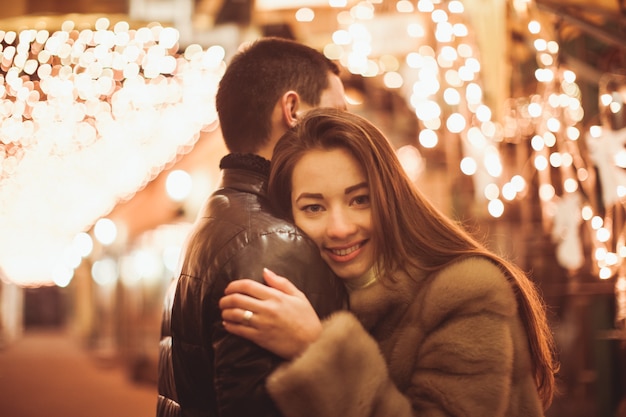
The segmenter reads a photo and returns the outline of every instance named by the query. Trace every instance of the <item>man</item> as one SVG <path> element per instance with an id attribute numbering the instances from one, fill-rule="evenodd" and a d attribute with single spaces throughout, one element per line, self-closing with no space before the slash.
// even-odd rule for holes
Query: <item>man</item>
<path id="1" fill-rule="evenodd" d="M 316 246 L 290 223 L 273 215 L 265 190 L 269 172 L 269 161 L 275 144 L 285 131 L 297 122 L 298 114 L 314 107 L 346 107 L 344 92 L 337 66 L 317 51 L 302 44 L 280 38 L 266 38 L 257 41 L 234 56 L 217 89 L 216 104 L 224 140 L 229 153 L 220 163 L 222 178 L 220 186 L 209 198 L 190 235 L 171 311 L 164 314 L 164 320 L 171 319 L 171 374 L 167 338 L 162 341 L 159 371 L 159 393 L 158 416 L 229 417 L 280 416 L 265 389 L 265 377 L 282 362 L 280 358 L 246 340 L 229 334 L 224 329 L 218 304 L 228 283 L 241 277 L 262 280 L 263 268 L 268 268 L 281 275 L 291 277 L 295 285 L 306 294 L 319 316 L 323 317 L 346 306 L 346 296 L 342 285 L 323 262 Z M 254 311 L 245 311 L 244 324 L 254 326 Z M 163 332 L 167 336 L 168 327 L 165 321 Z"/>

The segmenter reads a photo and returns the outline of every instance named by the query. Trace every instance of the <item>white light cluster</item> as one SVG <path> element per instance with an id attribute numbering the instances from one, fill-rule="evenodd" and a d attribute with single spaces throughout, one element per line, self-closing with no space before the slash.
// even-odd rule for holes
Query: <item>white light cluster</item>
<path id="1" fill-rule="evenodd" d="M 483 101 L 483 91 L 480 81 L 481 64 L 476 57 L 477 48 L 466 23 L 464 4 L 459 1 L 418 0 L 415 8 L 413 2 L 396 1 L 396 12 L 393 16 L 383 13 L 377 13 L 377 1 L 359 1 L 347 10 L 340 10 L 337 15 L 338 28 L 332 35 L 332 42 L 323 49 L 328 57 L 339 60 L 349 72 L 366 77 L 380 76 L 387 88 L 400 90 L 414 110 L 421 126 L 419 137 L 420 144 L 426 148 L 434 148 L 443 140 L 460 140 L 466 155 L 460 163 L 460 170 L 473 178 L 478 196 L 482 198 L 482 190 L 491 184 L 495 184 L 502 173 L 502 166 L 497 146 L 500 128 L 492 120 L 492 111 Z M 496 217 L 502 216 L 504 205 L 495 196 L 495 201 L 488 205 L 489 213 Z M 435 35 L 432 39 L 426 36 L 427 32 Z M 395 41 L 402 36 L 403 42 Z M 404 62 L 400 62 L 397 57 L 402 57 Z M 398 52 L 393 49 L 404 48 Z"/>
<path id="2" fill-rule="evenodd" d="M 530 16 L 527 28 L 536 50 L 538 68 L 535 74 L 538 85 L 538 93 L 525 101 L 516 101 L 511 113 L 517 115 L 510 123 L 516 127 L 518 134 L 531 136 L 532 159 L 535 172 L 529 175 L 536 175 L 539 181 L 539 199 L 543 209 L 543 219 L 546 224 L 551 224 L 559 263 L 571 272 L 576 272 L 585 265 L 584 259 L 590 259 L 595 272 L 601 280 L 625 274 L 626 261 L 624 217 L 620 214 L 624 209 L 626 178 L 619 161 L 620 152 L 625 154 L 626 130 L 624 126 L 613 127 L 609 125 L 610 115 L 620 113 L 626 99 L 626 77 L 613 80 L 612 91 L 604 92 L 601 79 L 600 111 L 609 117 L 604 119 L 604 126 L 594 125 L 583 135 L 579 127 L 584 115 L 584 110 L 581 103 L 581 92 L 576 82 L 576 73 L 559 62 L 558 56 L 560 48 L 549 28 L 542 27 L 532 1 L 514 3 L 522 16 Z M 581 230 L 587 235 L 592 246 L 587 247 L 582 243 L 588 239 L 582 237 Z M 601 198 L 596 193 L 597 183 L 601 184 Z M 597 170 L 597 179 L 589 173 Z"/>
<path id="3" fill-rule="evenodd" d="M 74 236 L 88 229 L 123 199 L 127 199 L 144 186 L 180 153 L 187 152 L 199 137 L 200 132 L 216 120 L 214 101 L 216 88 L 223 71 L 225 50 L 218 46 L 205 49 L 191 44 L 182 54 L 178 52 L 178 30 L 155 24 L 132 30 L 126 22 L 117 22 L 112 29 L 107 18 L 97 20 L 94 29 L 75 30 L 73 21 L 66 21 L 60 30 L 50 33 L 45 30 L 24 30 L 20 32 L 0 32 L 0 267 L 5 277 L 23 285 L 52 282 L 51 271 L 72 271 L 62 255 L 71 246 Z"/>

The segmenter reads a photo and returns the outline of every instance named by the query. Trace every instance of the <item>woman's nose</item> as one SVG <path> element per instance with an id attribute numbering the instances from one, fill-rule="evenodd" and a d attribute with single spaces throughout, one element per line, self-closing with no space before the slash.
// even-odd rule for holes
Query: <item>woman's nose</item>
<path id="1" fill-rule="evenodd" d="M 327 230 L 326 231 L 328 236 L 332 238 L 339 239 L 349 236 L 355 232 L 357 228 L 355 223 L 351 219 L 348 213 L 342 210 L 333 210 L 328 218 Z"/>

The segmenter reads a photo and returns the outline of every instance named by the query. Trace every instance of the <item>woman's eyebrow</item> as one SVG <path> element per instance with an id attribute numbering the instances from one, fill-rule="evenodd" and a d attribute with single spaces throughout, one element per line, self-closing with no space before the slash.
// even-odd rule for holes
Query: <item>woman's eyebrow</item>
<path id="1" fill-rule="evenodd" d="M 346 194 L 346 195 L 351 193 L 362 188 L 368 188 L 368 184 L 367 182 L 363 182 L 346 188 L 344 193 Z"/>
<path id="2" fill-rule="evenodd" d="M 298 197 L 294 200 L 297 202 L 301 199 L 305 198 L 316 199 L 323 199 L 323 195 L 320 193 L 302 193 L 298 195 Z"/>

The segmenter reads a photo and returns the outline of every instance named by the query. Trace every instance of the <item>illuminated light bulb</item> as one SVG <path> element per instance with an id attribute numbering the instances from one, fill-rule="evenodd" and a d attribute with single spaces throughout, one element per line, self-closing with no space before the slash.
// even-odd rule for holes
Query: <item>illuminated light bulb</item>
<path id="1" fill-rule="evenodd" d="M 504 184 L 502 188 L 502 194 L 503 198 L 509 201 L 511 201 L 515 199 L 517 193 L 513 184 L 509 182 L 509 183 Z"/>
<path id="2" fill-rule="evenodd" d="M 595 230 L 597 230 L 602 227 L 604 223 L 603 219 L 599 216 L 593 216 L 591 220 L 591 227 Z"/>
<path id="3" fill-rule="evenodd" d="M 553 41 L 549 41 L 546 45 L 546 49 L 551 53 L 553 54 L 557 54 L 559 51 L 559 46 L 557 42 Z"/>
<path id="4" fill-rule="evenodd" d="M 559 131 L 561 127 L 561 123 L 559 119 L 554 117 L 550 117 L 546 122 L 546 125 L 548 129 L 552 132 L 557 132 Z"/>
<path id="5" fill-rule="evenodd" d="M 396 10 L 400 13 L 410 13 L 414 12 L 414 8 L 413 3 L 407 0 L 399 0 L 396 4 Z"/>
<path id="6" fill-rule="evenodd" d="M 438 117 L 436 117 L 431 119 L 425 120 L 422 121 L 426 129 L 434 130 L 435 131 L 440 129 L 442 125 L 442 120 Z"/>
<path id="7" fill-rule="evenodd" d="M 447 13 L 443 10 L 441 9 L 437 9 L 432 12 L 431 17 L 433 22 L 436 23 L 443 23 L 448 21 L 448 17 Z"/>
<path id="8" fill-rule="evenodd" d="M 468 36 L 469 32 L 467 26 L 461 23 L 458 23 L 453 25 L 452 31 L 454 35 L 458 38 L 462 38 L 463 37 Z"/>
<path id="9" fill-rule="evenodd" d="M 540 52 L 543 51 L 545 51 L 547 48 L 547 42 L 543 39 L 536 39 L 533 44 L 536 50 Z"/>
<path id="10" fill-rule="evenodd" d="M 471 46 L 465 43 L 462 43 L 457 46 L 458 55 L 464 58 L 469 58 L 473 56 L 473 51 Z M 466 65 L 470 66 L 471 69 L 473 67 L 471 66 L 466 63 Z"/>
<path id="11" fill-rule="evenodd" d="M 602 247 L 598 247 L 594 252 L 594 257 L 597 262 L 604 262 L 607 254 L 608 252 L 606 248 Z"/>
<path id="12" fill-rule="evenodd" d="M 464 7 L 462 2 L 458 0 L 453 0 L 448 3 L 448 9 L 451 13 L 456 14 L 462 14 L 464 11 Z"/>
<path id="13" fill-rule="evenodd" d="M 554 59 L 552 55 L 546 53 L 543 53 L 539 54 L 539 60 L 543 66 L 547 67 L 552 65 L 554 63 Z"/>
<path id="14" fill-rule="evenodd" d="M 85 232 L 81 232 L 76 234 L 76 235 L 72 241 L 72 246 L 77 252 L 81 257 L 85 258 L 90 255 L 93 250 L 93 240 L 89 234 Z"/>
<path id="15" fill-rule="evenodd" d="M 580 135 L 580 131 L 577 127 L 573 126 L 568 126 L 566 129 L 566 134 L 569 140 L 575 141 L 579 139 Z"/>
<path id="16" fill-rule="evenodd" d="M 543 138 L 544 142 L 547 147 L 553 147 L 556 143 L 556 137 L 552 132 L 548 132 L 548 131 L 544 133 Z"/>
<path id="17" fill-rule="evenodd" d="M 96 238 L 101 244 L 105 245 L 109 245 L 113 243 L 117 237 L 117 227 L 114 222 L 110 219 L 106 218 L 100 218 L 96 223 L 94 227 L 94 233 Z"/>
<path id="18" fill-rule="evenodd" d="M 573 156 L 569 153 L 561 153 L 561 166 L 565 167 L 569 167 L 573 165 Z"/>
<path id="19" fill-rule="evenodd" d="M 52 280 L 55 285 L 61 288 L 67 287 L 72 280 L 74 276 L 74 270 L 70 268 L 61 265 L 57 265 L 51 272 Z"/>
<path id="20" fill-rule="evenodd" d="M 488 211 L 491 216 L 495 218 L 497 218 L 501 217 L 504 212 L 504 205 L 501 200 L 497 199 L 495 199 L 488 202 Z"/>
<path id="21" fill-rule="evenodd" d="M 425 36 L 425 30 L 423 26 L 419 23 L 411 23 L 407 25 L 407 33 L 409 37 L 414 38 L 421 38 Z"/>
<path id="22" fill-rule="evenodd" d="M 485 187 L 484 192 L 484 196 L 489 200 L 493 200 L 498 198 L 500 194 L 499 187 L 495 184 L 494 183 L 490 183 Z"/>
<path id="23" fill-rule="evenodd" d="M 465 157 L 461 160 L 460 164 L 460 168 L 463 173 L 464 174 L 468 176 L 474 175 L 477 171 L 478 166 L 474 158 L 470 157 Z"/>
<path id="24" fill-rule="evenodd" d="M 541 200 L 545 202 L 550 201 L 553 199 L 556 194 L 556 192 L 554 188 L 551 184 L 541 184 L 539 188 L 539 196 Z"/>
<path id="25" fill-rule="evenodd" d="M 329 4 L 331 7 L 338 8 L 346 7 L 347 5 L 347 0 L 329 0 Z"/>
<path id="26" fill-rule="evenodd" d="M 607 229 L 603 227 L 601 227 L 596 230 L 596 239 L 601 242 L 606 242 L 610 239 L 611 235 L 611 232 Z"/>
<path id="27" fill-rule="evenodd" d="M 449 69 L 445 71 L 444 77 L 448 85 L 459 88 L 463 85 L 463 80 L 460 75 L 458 71 L 454 69 Z"/>
<path id="28" fill-rule="evenodd" d="M 477 118 L 480 122 L 485 122 L 490 120 L 492 116 L 491 109 L 487 106 L 483 104 L 482 104 L 477 107 L 477 108 L 475 113 Z"/>
<path id="29" fill-rule="evenodd" d="M 480 103 L 482 100 L 482 96 L 483 94 L 482 89 L 478 84 L 474 83 L 471 83 L 467 85 L 466 92 L 466 98 L 469 104 L 470 103 Z"/>
<path id="30" fill-rule="evenodd" d="M 535 168 L 539 171 L 544 171 L 548 166 L 548 160 L 542 155 L 537 155 L 534 160 L 534 164 Z"/>
<path id="31" fill-rule="evenodd" d="M 541 104 L 534 102 L 529 104 L 527 109 L 530 116 L 534 118 L 540 117 L 542 114 L 543 110 Z"/>
<path id="32" fill-rule="evenodd" d="M 117 267 L 117 263 L 114 259 L 110 258 L 103 258 L 93 263 L 91 270 L 91 275 L 93 279 L 98 285 L 105 286 L 112 285 L 117 281 L 118 275 Z"/>
<path id="33" fill-rule="evenodd" d="M 475 72 L 466 66 L 463 66 L 459 68 L 458 73 L 460 79 L 465 82 L 473 81 L 475 77 Z"/>
<path id="34" fill-rule="evenodd" d="M 484 158 L 483 162 L 488 174 L 495 178 L 499 177 L 502 173 L 502 166 L 497 149 L 492 146 L 487 146 L 484 151 Z"/>
<path id="35" fill-rule="evenodd" d="M 334 43 L 330 44 L 328 44 L 324 47 L 323 52 L 325 56 L 329 59 L 334 60 L 339 60 L 343 58 L 344 50 L 341 46 Z"/>
<path id="36" fill-rule="evenodd" d="M 445 102 L 449 105 L 457 105 L 460 103 L 461 99 L 460 93 L 455 89 L 453 88 L 445 88 L 443 97 Z"/>
<path id="37" fill-rule="evenodd" d="M 535 20 L 533 20 L 529 22 L 527 27 L 528 27 L 529 32 L 533 34 L 538 34 L 541 30 L 541 26 L 539 22 Z"/>
<path id="38" fill-rule="evenodd" d="M 419 0 L 417 4 L 418 10 L 425 13 L 432 12 L 434 9 L 434 5 L 432 0 Z"/>
<path id="39" fill-rule="evenodd" d="M 552 152 L 549 156 L 550 165 L 556 168 L 560 167 L 562 163 L 562 157 L 560 153 L 556 152 Z"/>
<path id="40" fill-rule="evenodd" d="M 166 182 L 166 187 L 167 195 L 174 201 L 183 201 L 188 197 L 191 192 L 192 188 L 192 179 L 190 175 L 186 171 L 182 170 L 173 170 L 167 175 Z"/>
<path id="41" fill-rule="evenodd" d="M 395 72 L 386 72 L 383 78 L 383 82 L 386 87 L 390 89 L 395 89 L 400 88 L 403 84 L 403 78 L 399 73 Z"/>
<path id="42" fill-rule="evenodd" d="M 460 133 L 465 129 L 466 125 L 466 119 L 462 114 L 458 113 L 453 113 L 447 118 L 446 122 L 446 126 L 449 131 L 453 133 Z"/>
<path id="43" fill-rule="evenodd" d="M 438 143 L 438 138 L 437 133 L 433 130 L 428 129 L 420 130 L 419 137 L 419 141 L 421 145 L 425 148 L 434 148 Z"/>
<path id="44" fill-rule="evenodd" d="M 614 102 L 611 102 L 608 107 L 612 113 L 616 114 L 620 112 L 622 108 L 622 104 L 619 102 Z"/>
<path id="45" fill-rule="evenodd" d="M 594 125 L 589 128 L 589 134 L 594 138 L 600 138 L 602 135 L 602 127 L 597 125 Z"/>
<path id="46" fill-rule="evenodd" d="M 583 220 L 588 221 L 593 218 L 593 211 L 591 207 L 589 206 L 585 206 L 581 208 L 581 216 Z"/>
<path id="47" fill-rule="evenodd" d="M 453 33 L 454 35 L 452 25 L 448 22 L 442 22 L 437 24 L 435 32 L 435 37 L 439 43 L 447 43 L 452 41 Z"/>
<path id="48" fill-rule="evenodd" d="M 543 137 L 536 135 L 535 134 L 531 140 L 531 147 L 536 151 L 541 151 L 544 147 L 545 145 Z"/>
<path id="49" fill-rule="evenodd" d="M 514 187 L 515 191 L 518 193 L 522 192 L 526 187 L 526 182 L 524 178 L 520 175 L 516 175 L 511 178 L 510 184 L 511 183 Z"/>
<path id="50" fill-rule="evenodd" d="M 605 93 L 600 95 L 600 102 L 603 106 L 607 106 L 612 102 L 612 98 L 611 94 Z"/>
<path id="51" fill-rule="evenodd" d="M 415 112 L 419 119 L 427 120 L 432 119 L 441 116 L 441 109 L 439 105 L 436 101 L 428 100 L 426 101 L 422 101 L 418 103 L 415 107 Z"/>
<path id="52" fill-rule="evenodd" d="M 296 11 L 295 16 L 296 20 L 299 22 L 312 22 L 315 18 L 315 13 L 311 8 L 305 7 L 306 8 L 301 8 Z"/>
<path id="53" fill-rule="evenodd" d="M 604 280 L 605 279 L 609 279 L 612 275 L 611 269 L 607 267 L 601 267 L 599 271 L 599 278 Z"/>
<path id="54" fill-rule="evenodd" d="M 612 252 L 609 252 L 606 254 L 605 261 L 608 266 L 614 266 L 618 264 L 619 260 L 617 254 Z"/>
<path id="55" fill-rule="evenodd" d="M 569 178 L 564 181 L 564 190 L 569 193 L 572 193 L 578 190 L 578 182 L 571 178 Z"/>
<path id="56" fill-rule="evenodd" d="M 369 20 L 373 19 L 374 15 L 374 8 L 372 4 L 364 2 L 360 2 L 351 9 L 351 13 L 356 19 L 361 20 Z"/>
<path id="57" fill-rule="evenodd" d="M 499 126 L 494 123 L 494 122 L 490 120 L 482 123 L 480 129 L 483 134 L 484 135 L 492 139 L 495 139 L 499 129 Z"/>
<path id="58" fill-rule="evenodd" d="M 476 127 L 469 127 L 467 134 L 467 139 L 470 144 L 477 149 L 484 149 L 487 145 L 487 140 L 481 130 Z"/>
<path id="59" fill-rule="evenodd" d="M 389 54 L 385 54 L 380 57 L 378 61 L 379 63 L 379 67 L 384 71 L 393 72 L 397 72 L 400 68 L 400 63 L 396 57 Z"/>

